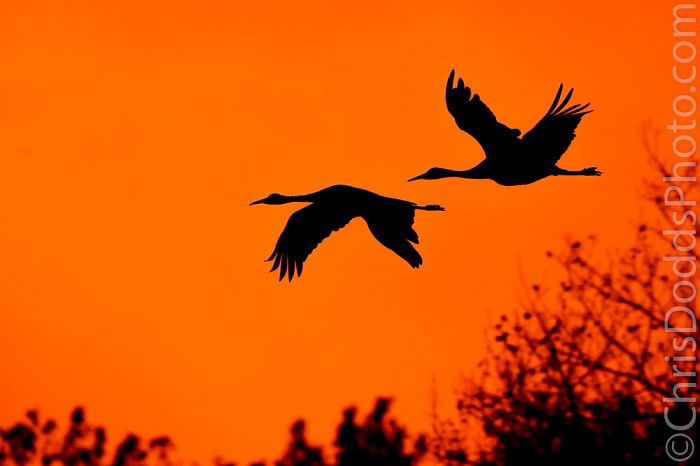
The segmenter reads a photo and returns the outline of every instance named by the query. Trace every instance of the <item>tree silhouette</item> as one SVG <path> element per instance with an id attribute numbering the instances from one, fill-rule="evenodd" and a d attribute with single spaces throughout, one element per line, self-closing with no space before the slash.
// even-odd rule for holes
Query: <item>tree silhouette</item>
<path id="1" fill-rule="evenodd" d="M 144 447 L 140 438 L 130 433 L 116 448 L 114 456 L 110 461 L 106 459 L 106 433 L 105 428 L 88 424 L 83 407 L 77 407 L 72 412 L 69 425 L 62 441 L 58 440 L 57 423 L 51 419 L 41 422 L 38 411 L 33 410 L 26 412 L 27 422 L 19 422 L 9 429 L 0 429 L 0 465 L 26 465 L 39 463 L 46 466 L 57 464 L 69 466 L 96 466 L 106 464 L 117 466 L 136 466 L 144 464 L 157 464 L 165 466 L 171 464 L 167 453 L 174 447 L 169 437 L 158 437 L 153 439 Z"/>
<path id="2" fill-rule="evenodd" d="M 128 434 L 115 448 L 111 459 L 106 454 L 106 432 L 103 427 L 88 425 L 83 407 L 78 407 L 72 412 L 69 425 L 62 440 L 58 439 L 57 423 L 50 419 L 42 423 L 38 412 L 33 410 L 26 413 L 27 420 L 17 423 L 8 429 L 0 429 L 0 466 L 22 466 L 31 464 L 77 466 L 141 466 L 150 465 L 169 466 L 177 463 L 170 458 L 175 446 L 168 436 L 156 437 L 146 441 L 133 434 Z M 358 426 L 355 422 L 356 409 L 352 407 L 345 410 L 344 418 L 338 429 L 336 462 L 327 462 L 321 447 L 311 445 L 306 438 L 306 422 L 299 419 L 290 426 L 291 440 L 282 458 L 272 463 L 276 466 L 415 466 L 427 451 L 425 438 L 419 435 L 411 452 L 405 447 L 407 436 L 406 431 L 393 419 L 388 418 L 391 402 L 390 398 L 379 398 L 364 423 Z M 235 466 L 239 464 L 216 457 L 213 462 L 215 466 Z M 266 466 L 263 461 L 249 466 Z"/>
<path id="3" fill-rule="evenodd" d="M 298 420 L 291 426 L 291 433 L 292 439 L 287 451 L 281 460 L 279 460 L 274 464 L 277 466 L 323 466 L 323 456 L 321 448 L 310 446 L 307 441 L 305 432 L 306 426 L 304 420 Z"/>
<path id="4" fill-rule="evenodd" d="M 697 281 L 688 275 L 687 283 L 674 299 L 672 289 L 677 278 L 672 272 L 672 263 L 662 257 L 680 254 L 669 246 L 668 223 L 681 218 L 685 205 L 668 205 L 664 184 L 649 181 L 643 190 L 654 211 L 652 225 L 640 224 L 632 247 L 605 260 L 595 251 L 596 239 L 593 235 L 582 240 L 570 240 L 562 254 L 547 253 L 561 273 L 557 286 L 532 284 L 522 311 L 511 316 L 503 314 L 492 330 L 489 357 L 480 364 L 480 375 L 466 380 L 457 404 L 458 422 L 437 420 L 434 447 L 435 456 L 445 465 L 467 464 L 516 466 L 525 465 L 576 465 L 611 464 L 640 465 L 671 464 L 664 453 L 665 440 L 673 433 L 664 420 L 664 407 L 669 407 L 669 419 L 682 427 L 694 416 L 687 403 L 664 403 L 664 398 L 692 398 L 698 365 L 695 355 L 695 344 L 683 338 L 695 336 L 695 331 L 666 332 L 665 323 L 666 312 L 678 305 L 677 299 L 686 300 L 691 313 L 696 314 L 693 292 Z M 657 151 L 658 134 L 646 128 L 644 146 L 659 175 L 670 176 Z M 673 327 L 688 328 L 689 316 L 679 312 L 670 319 Z M 699 189 L 693 181 L 676 183 L 688 199 Z M 674 263 L 680 272 L 691 272 L 690 262 Z M 695 257 L 695 246 L 686 240 L 690 248 L 682 254 Z M 685 433 L 697 439 L 696 426 Z M 697 456 L 684 464 L 698 464 Z"/>
<path id="5" fill-rule="evenodd" d="M 275 466 L 323 466 L 333 464 L 339 466 L 410 466 L 418 464 L 427 451 L 426 440 L 422 435 L 418 437 L 411 452 L 406 449 L 406 431 L 393 419 L 388 418 L 391 402 L 391 398 L 378 398 L 373 409 L 361 425 L 356 422 L 356 407 L 348 407 L 343 414 L 343 419 L 337 430 L 337 436 L 334 444 L 337 450 L 335 463 L 324 462 L 322 448 L 310 446 L 305 438 L 305 425 L 302 419 L 293 424 L 291 431 L 292 437 L 289 447 L 283 458 L 277 462 Z"/>
<path id="6" fill-rule="evenodd" d="M 370 466 L 409 466 L 414 464 L 424 456 L 427 450 L 426 439 L 420 435 L 414 443 L 413 453 L 408 453 L 405 449 L 406 431 L 392 419 L 388 420 L 387 416 L 392 400 L 388 398 L 379 398 L 376 402 L 374 408 L 362 425 L 358 425 L 355 420 L 356 414 L 355 408 L 349 408 L 344 411 L 344 419 L 339 427 L 335 444 L 338 448 L 337 459 L 337 466 L 365 465 Z"/>

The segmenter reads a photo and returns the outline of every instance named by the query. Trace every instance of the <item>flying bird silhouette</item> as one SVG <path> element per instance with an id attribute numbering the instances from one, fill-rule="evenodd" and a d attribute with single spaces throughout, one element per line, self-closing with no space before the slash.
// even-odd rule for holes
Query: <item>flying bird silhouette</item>
<path id="1" fill-rule="evenodd" d="M 314 249 L 334 231 L 341 229 L 356 217 L 363 217 L 374 237 L 383 245 L 394 252 L 415 268 L 422 264 L 422 257 L 410 243 L 419 244 L 418 235 L 412 227 L 416 210 L 436 211 L 445 209 L 438 205 L 419 206 L 413 202 L 381 196 L 366 190 L 344 185 L 335 185 L 310 194 L 294 196 L 287 196 L 274 193 L 249 205 L 262 204 L 278 205 L 293 202 L 311 202 L 291 215 L 277 242 L 273 252 L 267 261 L 274 261 L 271 272 L 279 269 L 279 279 L 283 280 L 286 274 L 291 282 L 296 270 L 297 276 L 301 275 L 304 262 Z"/>
<path id="2" fill-rule="evenodd" d="M 446 100 L 448 110 L 455 120 L 458 127 L 472 136 L 483 148 L 486 158 L 473 168 L 466 170 L 454 170 L 436 167 L 407 181 L 440 179 L 450 177 L 477 179 L 490 179 L 499 184 L 507 186 L 529 184 L 552 175 L 571 175 L 598 176 L 602 173 L 594 167 L 573 171 L 560 168 L 556 164 L 570 145 L 575 136 L 575 131 L 583 116 L 591 111 L 586 109 L 590 104 L 582 105 L 578 104 L 565 108 L 572 96 L 572 88 L 560 103 L 563 87 L 560 85 L 553 103 L 543 118 L 527 133 L 520 138 L 521 131 L 507 126 L 499 122 L 489 108 L 483 103 L 478 94 L 473 94 L 460 77 L 456 89 L 454 85 L 455 70 L 452 70 L 447 81 Z"/>

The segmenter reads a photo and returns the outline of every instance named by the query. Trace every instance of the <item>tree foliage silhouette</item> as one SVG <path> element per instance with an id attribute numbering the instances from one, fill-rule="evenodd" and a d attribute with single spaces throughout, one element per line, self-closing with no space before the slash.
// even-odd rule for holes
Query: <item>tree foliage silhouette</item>
<path id="1" fill-rule="evenodd" d="M 343 419 L 337 430 L 337 435 L 334 444 L 336 448 L 335 462 L 324 462 L 322 448 L 310 446 L 305 438 L 305 425 L 302 419 L 293 424 L 291 431 L 292 439 L 288 449 L 283 458 L 275 466 L 324 466 L 328 465 L 347 466 L 415 466 L 427 452 L 427 443 L 425 437 L 418 436 L 410 453 L 406 447 L 407 434 L 404 428 L 388 416 L 392 400 L 388 398 L 378 398 L 373 409 L 362 424 L 358 424 L 356 420 L 357 411 L 355 407 L 348 407 L 343 414 Z"/>
<path id="2" fill-rule="evenodd" d="M 112 460 L 106 459 L 106 446 L 107 438 L 105 428 L 88 424 L 83 407 L 76 407 L 70 417 L 70 423 L 62 440 L 59 439 L 57 423 L 51 419 L 42 421 L 37 411 L 31 410 L 26 413 L 27 420 L 16 424 L 7 430 L 0 428 L 0 465 L 17 465 L 40 464 L 44 465 L 59 464 L 70 466 L 95 466 L 106 464 L 117 466 L 135 466 L 147 464 L 169 465 L 168 451 L 174 447 L 169 437 L 158 437 L 151 439 L 147 446 L 142 446 L 140 437 L 130 434 L 116 447 Z"/>
<path id="3" fill-rule="evenodd" d="M 155 465 L 166 466 L 183 463 L 170 458 L 175 446 L 168 436 L 156 437 L 146 441 L 133 434 L 128 434 L 115 448 L 112 456 L 106 454 L 107 435 L 104 428 L 87 424 L 83 408 L 78 407 L 73 412 L 65 434 L 60 441 L 57 423 L 53 420 L 42 421 L 37 411 L 27 411 L 26 420 L 19 422 L 7 429 L 0 429 L 0 466 L 23 466 L 31 464 L 77 466 L 138 466 Z M 411 452 L 406 446 L 407 437 L 406 430 L 388 416 L 391 402 L 390 398 L 379 398 L 364 423 L 358 425 L 355 421 L 356 408 L 352 407 L 345 410 L 344 418 L 338 428 L 338 436 L 335 443 L 337 461 L 328 461 L 321 447 L 311 445 L 306 438 L 306 424 L 304 420 L 298 420 L 291 425 L 291 440 L 285 452 L 280 459 L 271 463 L 277 466 L 415 466 L 427 451 L 425 438 L 419 435 Z M 237 463 L 215 457 L 214 466 L 237 466 Z M 266 466 L 264 461 L 249 466 Z"/>
<path id="4" fill-rule="evenodd" d="M 555 288 L 532 284 L 522 311 L 512 316 L 503 314 L 492 330 L 489 357 L 481 363 L 479 375 L 465 380 L 457 406 L 458 422 L 439 420 L 436 424 L 435 455 L 445 465 L 469 464 L 514 466 L 527 465 L 588 465 L 595 464 L 640 465 L 671 464 L 664 452 L 665 439 L 673 433 L 664 420 L 664 406 L 670 407 L 670 419 L 678 425 L 685 425 L 693 417 L 687 405 L 663 404 L 664 397 L 681 397 L 692 397 L 695 381 L 698 366 L 693 345 L 674 350 L 672 337 L 694 336 L 693 332 L 666 333 L 664 326 L 666 312 L 677 304 L 671 294 L 674 278 L 670 264 L 663 262 L 663 256 L 674 254 L 663 231 L 676 212 L 676 219 L 684 207 L 666 205 L 663 195 L 665 186 L 650 181 L 644 190 L 659 222 L 639 225 L 634 245 L 604 262 L 595 251 L 596 238 L 591 236 L 583 240 L 571 240 L 562 254 L 547 253 L 561 272 L 561 280 Z M 659 175 L 669 175 L 659 155 L 656 134 L 646 128 L 644 146 Z M 680 183 L 688 199 L 698 193 L 697 185 L 691 182 Z M 690 360 L 668 363 L 663 356 L 687 356 Z M 673 375 L 672 364 L 687 375 Z M 686 327 L 688 320 L 679 319 L 677 328 Z M 697 439 L 697 427 L 687 433 Z M 685 305 L 696 312 L 694 301 Z M 696 256 L 694 248 L 684 254 Z"/>
<path id="5" fill-rule="evenodd" d="M 359 425 L 355 422 L 356 412 L 355 408 L 347 408 L 344 413 L 344 419 L 338 429 L 335 444 L 338 448 L 337 461 L 338 466 L 364 465 L 369 466 L 409 466 L 414 464 L 427 453 L 427 446 L 425 437 L 419 436 L 414 444 L 412 453 L 408 453 L 405 447 L 406 431 L 392 419 L 386 419 L 390 408 L 391 398 L 379 398 L 363 424 Z"/>

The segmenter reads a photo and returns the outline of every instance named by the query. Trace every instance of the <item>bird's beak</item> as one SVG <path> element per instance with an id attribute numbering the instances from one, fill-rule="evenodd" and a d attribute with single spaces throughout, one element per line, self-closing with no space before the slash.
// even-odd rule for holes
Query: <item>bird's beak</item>
<path id="1" fill-rule="evenodd" d="M 418 180 L 426 179 L 424 178 L 424 174 L 420 175 L 419 175 L 408 180 L 406 181 L 410 182 Z"/>
<path id="2" fill-rule="evenodd" d="M 264 203 L 262 202 L 266 199 L 259 199 L 261 200 L 257 200 L 253 202 L 252 202 L 249 204 L 250 206 L 259 204 Z"/>

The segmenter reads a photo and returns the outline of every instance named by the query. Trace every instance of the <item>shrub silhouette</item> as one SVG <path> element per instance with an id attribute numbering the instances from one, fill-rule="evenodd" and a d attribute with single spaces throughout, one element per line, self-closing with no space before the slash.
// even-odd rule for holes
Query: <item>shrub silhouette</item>
<path id="1" fill-rule="evenodd" d="M 168 437 L 158 437 L 151 440 L 146 447 L 141 447 L 141 439 L 130 433 L 116 448 L 114 456 L 109 462 L 105 457 L 107 436 L 103 427 L 89 425 L 86 421 L 85 412 L 82 407 L 77 407 L 72 412 L 69 425 L 62 441 L 58 441 L 57 424 L 52 418 L 41 423 L 38 411 L 33 410 L 26 412 L 27 422 L 19 422 L 9 429 L 0 429 L 0 465 L 7 465 L 11 464 L 22 465 L 41 463 L 43 465 L 60 464 L 68 466 L 95 466 L 105 464 L 117 466 L 133 466 L 145 464 L 147 459 L 151 459 L 150 464 L 169 464 L 168 451 L 174 446 Z"/>
<path id="2" fill-rule="evenodd" d="M 337 430 L 337 434 L 334 444 L 337 450 L 334 462 L 325 462 L 322 448 L 309 445 L 305 437 L 305 424 L 303 420 L 298 420 L 292 425 L 291 432 L 292 439 L 285 455 L 274 466 L 324 466 L 328 465 L 347 466 L 412 466 L 418 464 L 427 452 L 427 443 L 425 437 L 419 435 L 410 452 L 406 449 L 406 431 L 393 419 L 388 418 L 391 402 L 391 398 L 378 398 L 373 409 L 361 425 L 356 422 L 356 407 L 345 408 L 342 421 Z"/>
<path id="3" fill-rule="evenodd" d="M 146 441 L 133 434 L 129 434 L 117 445 L 111 458 L 106 455 L 106 432 L 104 428 L 88 425 L 83 407 L 78 407 L 71 414 L 70 421 L 62 440 L 58 440 L 58 424 L 50 419 L 42 423 L 38 411 L 27 411 L 27 421 L 19 422 L 8 429 L 0 429 L 0 466 L 39 464 L 45 465 L 88 466 L 111 465 L 115 466 L 170 465 L 176 463 L 170 458 L 174 445 L 168 436 L 157 437 Z M 341 466 L 359 465 L 370 466 L 414 466 L 426 454 L 426 438 L 419 436 L 411 453 L 405 448 L 407 433 L 395 420 L 388 418 L 391 400 L 387 398 L 379 398 L 364 423 L 360 425 L 355 423 L 356 408 L 348 408 L 338 429 L 338 437 L 335 443 L 337 450 L 337 462 L 327 462 L 321 447 L 310 445 L 306 438 L 306 425 L 303 419 L 293 423 L 290 431 L 291 439 L 286 451 L 280 459 L 272 463 L 276 466 L 326 466 L 331 464 Z M 213 461 L 216 466 L 234 466 L 238 464 L 217 458 Z M 250 466 L 265 466 L 264 461 Z"/>
<path id="4" fill-rule="evenodd" d="M 292 439 L 287 451 L 283 457 L 275 463 L 275 466 L 324 466 L 322 448 L 310 446 L 307 441 L 305 435 L 306 424 L 304 420 L 298 420 L 291 426 L 291 433 Z"/>
<path id="5" fill-rule="evenodd" d="M 379 398 L 376 402 L 374 408 L 362 425 L 358 425 L 355 420 L 356 414 L 355 408 L 349 408 L 344 411 L 344 419 L 338 429 L 335 445 L 339 448 L 336 457 L 338 466 L 364 465 L 369 466 L 409 466 L 416 463 L 427 452 L 426 439 L 420 435 L 414 444 L 413 453 L 408 454 L 405 450 L 406 431 L 393 420 L 386 419 L 392 400 L 388 398 Z"/>

